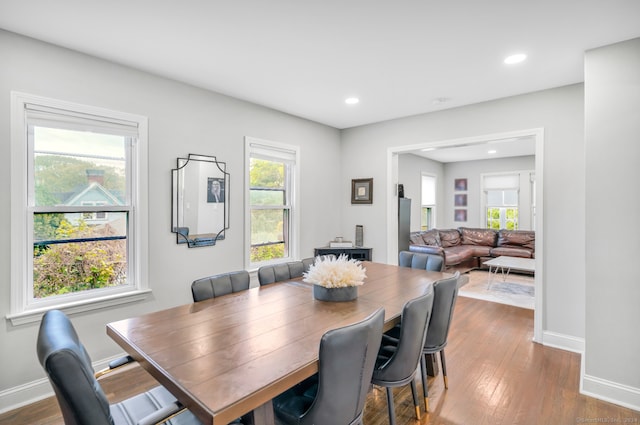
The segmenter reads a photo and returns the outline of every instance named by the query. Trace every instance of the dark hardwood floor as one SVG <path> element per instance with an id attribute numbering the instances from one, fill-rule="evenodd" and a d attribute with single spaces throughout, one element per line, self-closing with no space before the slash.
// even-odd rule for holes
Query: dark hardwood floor
<path id="1" fill-rule="evenodd" d="M 409 386 L 394 390 L 397 424 L 488 425 L 610 423 L 640 423 L 640 412 L 631 410 L 579 394 L 580 355 L 532 343 L 533 327 L 533 311 L 459 296 L 446 352 L 450 388 L 445 391 L 441 375 L 429 379 L 430 412 L 425 414 L 423 405 L 421 421 L 415 419 Z M 156 384 L 140 367 L 132 366 L 128 370 L 111 375 L 100 380 L 108 398 L 114 402 L 145 390 Z M 52 398 L 0 415 L 0 425 L 16 424 L 63 425 L 56 401 Z M 381 388 L 374 388 L 368 397 L 364 421 L 365 425 L 377 425 L 388 424 L 385 391 Z M 418 392 L 422 391 L 418 378 Z"/>

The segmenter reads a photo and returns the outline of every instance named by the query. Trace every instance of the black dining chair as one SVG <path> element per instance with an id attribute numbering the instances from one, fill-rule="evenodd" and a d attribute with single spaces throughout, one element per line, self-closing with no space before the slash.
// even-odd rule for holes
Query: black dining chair
<path id="1" fill-rule="evenodd" d="M 434 283 L 434 298 L 432 312 L 422 353 L 421 364 L 423 392 L 425 403 L 425 410 L 429 411 L 427 378 L 426 365 L 426 357 L 434 354 L 439 353 L 445 389 L 448 389 L 448 381 L 444 351 L 448 341 L 448 337 L 458 292 L 458 287 L 460 276 L 460 272 L 456 272 L 452 277 L 440 280 Z"/>
<path id="2" fill-rule="evenodd" d="M 361 425 L 365 403 L 376 359 L 377 350 L 380 345 L 384 320 L 384 309 L 380 308 L 367 318 L 360 322 L 326 332 L 320 341 L 318 373 L 276 397 L 273 401 L 274 413 L 278 422 L 287 425 Z"/>
<path id="3" fill-rule="evenodd" d="M 117 425 L 166 423 L 172 425 L 200 425 L 200 421 L 180 404 L 164 387 L 160 386 L 116 404 L 110 405 L 94 373 L 88 353 L 81 343 L 75 330 L 67 316 L 59 310 L 52 310 L 45 313 L 41 322 L 37 339 L 37 352 L 39 360 L 47 374 L 57 398 L 66 425 Z M 127 360 L 119 363 L 126 364 Z"/>
<path id="4" fill-rule="evenodd" d="M 207 277 L 198 279 L 192 282 L 191 288 L 193 301 L 196 302 L 216 297 L 249 289 L 250 285 L 250 274 L 245 270 L 241 270 Z"/>
<path id="5" fill-rule="evenodd" d="M 305 260 L 285 263 L 281 263 L 273 265 L 263 266 L 258 269 L 258 279 L 261 286 L 273 283 L 301 277 L 309 268 L 313 263 L 313 259 L 303 259 Z"/>
<path id="6" fill-rule="evenodd" d="M 405 303 L 402 314 L 398 338 L 393 340 L 390 344 L 383 338 L 372 377 L 372 383 L 386 388 L 389 418 L 390 424 L 395 425 L 395 411 L 392 388 L 410 384 L 413 398 L 416 416 L 420 420 L 420 410 L 415 381 L 415 376 L 420 363 L 433 301 L 433 290 L 429 289 L 427 293 Z"/>
<path id="7" fill-rule="evenodd" d="M 408 251 L 399 251 L 399 266 L 403 267 L 407 267 L 440 272 L 444 271 L 445 267 L 445 261 L 444 257 L 435 254 L 419 253 Z"/>

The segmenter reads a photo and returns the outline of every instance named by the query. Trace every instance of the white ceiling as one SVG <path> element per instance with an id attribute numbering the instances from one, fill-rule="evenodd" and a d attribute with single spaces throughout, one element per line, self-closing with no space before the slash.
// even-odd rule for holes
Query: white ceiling
<path id="1" fill-rule="evenodd" d="M 526 156 L 531 156 L 535 155 L 535 138 L 531 136 L 520 137 L 492 140 L 467 144 L 454 145 L 435 148 L 427 150 L 417 150 L 405 152 L 421 156 L 443 163 L 477 160 L 485 160 L 509 157 Z"/>
<path id="2" fill-rule="evenodd" d="M 339 128 L 345 128 L 576 83 L 583 81 L 583 57 L 585 50 L 640 36 L 640 0 L 454 0 L 444 1 L 412 0 L 402 1 L 374 0 L 181 0 L 56 0 L 0 0 L 0 28 L 49 42 Z M 529 55 L 525 63 L 509 67 L 501 63 L 505 56 L 520 51 Z M 359 96 L 359 105 L 345 105 L 345 97 Z M 440 98 L 449 99 L 443 103 L 433 102 Z"/>

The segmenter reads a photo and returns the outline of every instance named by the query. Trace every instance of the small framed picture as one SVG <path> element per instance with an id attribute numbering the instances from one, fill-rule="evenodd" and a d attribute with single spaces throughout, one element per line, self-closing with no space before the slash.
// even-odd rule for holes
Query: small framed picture
<path id="1" fill-rule="evenodd" d="M 368 178 L 366 179 L 352 179 L 351 198 L 351 204 L 372 204 L 373 178 Z"/>
<path id="2" fill-rule="evenodd" d="M 454 221 L 457 222 L 466 222 L 467 220 L 467 210 L 465 209 L 455 209 L 454 212 Z"/>
<path id="3" fill-rule="evenodd" d="M 224 178 L 217 178 L 209 177 L 207 180 L 207 203 L 225 203 L 225 183 Z"/>
<path id="4" fill-rule="evenodd" d="M 455 194 L 454 197 L 454 205 L 457 207 L 466 207 L 467 205 L 467 194 Z"/>
<path id="5" fill-rule="evenodd" d="M 467 179 L 465 178 L 459 178 L 454 180 L 454 185 L 455 191 L 467 191 Z"/>

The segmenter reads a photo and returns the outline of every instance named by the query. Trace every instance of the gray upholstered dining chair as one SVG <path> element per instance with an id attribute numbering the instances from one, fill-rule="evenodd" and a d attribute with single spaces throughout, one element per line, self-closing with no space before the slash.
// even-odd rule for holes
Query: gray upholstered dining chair
<path id="1" fill-rule="evenodd" d="M 116 404 L 110 405 L 94 373 L 89 355 L 81 343 L 75 330 L 67 316 L 59 310 L 51 310 L 44 314 L 40 326 L 37 341 L 37 353 L 40 362 L 46 372 L 55 392 L 66 425 L 100 425 L 151 424 L 160 423 L 164 420 L 171 425 L 197 425 L 201 424 L 193 414 L 184 408 L 164 387 L 160 386 Z"/>
<path id="2" fill-rule="evenodd" d="M 274 412 L 278 423 L 289 425 L 343 425 L 362 425 L 363 412 L 376 358 L 376 353 L 380 345 L 384 318 L 384 309 L 380 308 L 363 321 L 326 332 L 321 339 L 319 351 L 319 370 L 317 374 L 279 395 L 273 400 Z"/>
<path id="3" fill-rule="evenodd" d="M 448 341 L 448 336 L 458 292 L 458 283 L 460 276 L 458 271 L 452 277 L 440 280 L 434 283 L 434 298 L 431 318 L 428 326 L 427 335 L 422 352 L 421 364 L 423 392 L 426 410 L 429 411 L 426 365 L 426 356 L 439 353 L 445 389 L 448 389 L 448 382 L 444 349 Z"/>
<path id="4" fill-rule="evenodd" d="M 420 420 L 420 410 L 417 392 L 414 378 L 421 360 L 424 345 L 434 297 L 433 290 L 428 290 L 428 292 L 405 303 L 402 314 L 398 338 L 390 342 L 383 338 L 372 377 L 372 383 L 386 388 L 389 418 L 390 425 L 395 425 L 395 411 L 392 388 L 410 384 L 413 398 L 416 416 Z"/>
<path id="5" fill-rule="evenodd" d="M 434 296 L 432 309 L 427 331 L 425 342 L 422 351 L 422 355 L 420 359 L 422 384 L 426 411 L 429 411 L 427 373 L 426 362 L 428 356 L 440 353 L 440 358 L 445 388 L 448 389 L 448 383 L 444 353 L 444 348 L 447 344 L 449 331 L 458 291 L 458 283 L 460 276 L 459 272 L 455 272 L 451 277 L 436 281 L 433 285 L 433 292 Z M 383 335 L 383 344 L 387 344 L 391 346 L 398 343 L 399 333 L 399 327 L 396 326 Z"/>
<path id="6" fill-rule="evenodd" d="M 273 265 L 263 266 L 258 269 L 258 278 L 261 286 L 281 281 L 297 278 L 302 276 L 304 272 L 308 271 L 309 267 L 313 264 L 314 258 L 310 258 L 299 261 L 295 261 L 286 263 L 282 263 Z"/>
<path id="7" fill-rule="evenodd" d="M 443 272 L 445 268 L 445 262 L 444 257 L 435 254 L 419 253 L 408 251 L 399 251 L 399 266 L 422 269 L 429 271 Z"/>
<path id="8" fill-rule="evenodd" d="M 250 274 L 245 270 L 241 270 L 207 277 L 198 279 L 192 282 L 191 289 L 194 302 L 200 301 L 216 297 L 249 289 L 250 285 Z"/>

